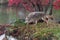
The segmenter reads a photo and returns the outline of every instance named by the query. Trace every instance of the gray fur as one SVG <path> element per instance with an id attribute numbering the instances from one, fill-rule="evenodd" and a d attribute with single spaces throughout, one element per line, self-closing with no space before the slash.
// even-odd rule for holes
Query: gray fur
<path id="1" fill-rule="evenodd" d="M 29 13 L 25 20 L 25 23 L 29 23 L 32 22 L 37 23 L 38 20 L 43 18 L 45 16 L 44 12 L 32 12 L 30 13 Z"/>

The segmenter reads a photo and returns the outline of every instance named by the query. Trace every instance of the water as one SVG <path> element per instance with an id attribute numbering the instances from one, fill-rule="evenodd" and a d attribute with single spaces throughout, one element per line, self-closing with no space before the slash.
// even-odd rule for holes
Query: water
<path id="1" fill-rule="evenodd" d="M 11 36 L 7 36 L 8 40 L 17 40 L 17 39 Z"/>
<path id="2" fill-rule="evenodd" d="M 17 40 L 17 39 L 11 36 L 7 36 L 7 39 L 10 40 Z M 2 39 L 6 37 L 5 36 L 7 35 L 3 34 L 0 36 L 0 40 L 4 40 Z"/>
<path id="3" fill-rule="evenodd" d="M 5 38 L 5 34 L 3 34 L 0 36 L 0 40 L 4 40 L 2 39 Z"/>

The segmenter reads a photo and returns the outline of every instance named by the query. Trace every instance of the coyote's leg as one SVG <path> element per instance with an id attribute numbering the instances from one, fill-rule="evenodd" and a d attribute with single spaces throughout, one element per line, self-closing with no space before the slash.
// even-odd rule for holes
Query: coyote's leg
<path id="1" fill-rule="evenodd" d="M 37 19 L 35 23 L 37 24 L 38 20 L 37 22 Z"/>
<path id="2" fill-rule="evenodd" d="M 38 21 L 36 20 L 34 25 L 36 25 Z"/>
<path id="3" fill-rule="evenodd" d="M 48 20 L 47 20 L 43 18 L 42 19 L 47 25 L 48 27 Z"/>
<path id="4" fill-rule="evenodd" d="M 48 27 L 48 20 L 45 20 L 45 21 Z"/>

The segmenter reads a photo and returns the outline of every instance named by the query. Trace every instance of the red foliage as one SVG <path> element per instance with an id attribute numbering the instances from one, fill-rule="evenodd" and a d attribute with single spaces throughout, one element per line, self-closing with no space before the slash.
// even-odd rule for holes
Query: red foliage
<path id="1" fill-rule="evenodd" d="M 59 10 L 60 8 L 60 0 L 56 0 L 53 4 L 54 5 L 54 9 Z"/>
<path id="2" fill-rule="evenodd" d="M 32 3 L 27 0 L 28 1 L 23 1 L 21 2 L 25 9 L 29 11 L 34 11 L 34 8 L 32 7 Z"/>
<path id="3" fill-rule="evenodd" d="M 8 6 L 12 6 L 14 4 L 13 0 L 9 0 Z"/>
<path id="4" fill-rule="evenodd" d="M 42 5 L 47 5 L 49 1 L 47 0 L 43 1 L 45 0 L 29 0 L 31 1 L 27 0 L 25 1 L 22 2 L 22 3 L 26 10 L 31 11 L 35 11 L 36 7 L 33 7 L 33 5 L 35 6 L 37 6 L 37 4 Z M 32 2 L 33 4 L 32 6 Z"/>
<path id="5" fill-rule="evenodd" d="M 34 5 L 35 6 L 38 4 L 40 5 L 44 5 L 48 3 L 48 0 L 43 1 L 45 0 L 9 0 L 8 6 L 14 6 L 12 5 L 18 6 L 19 3 L 21 3 L 24 7 L 26 10 L 31 11 L 35 11 L 35 8 L 37 8 L 32 6 Z M 33 5 L 32 5 L 32 4 L 33 4 Z"/>
<path id="6" fill-rule="evenodd" d="M 20 0 L 9 0 L 8 6 L 13 6 L 14 5 L 18 6 L 18 4 L 22 1 Z"/>
<path id="7" fill-rule="evenodd" d="M 42 5 L 43 5 L 43 6 L 48 4 L 49 2 L 49 0 L 9 0 L 8 6 L 13 6 L 13 5 L 17 6 L 21 3 L 24 7 L 26 10 L 31 11 L 35 11 L 36 7 L 32 7 L 34 6 L 32 5 L 37 6 L 37 4 Z M 55 6 L 52 6 L 56 9 L 60 9 L 60 0 L 56 0 L 53 4 Z"/>
<path id="8" fill-rule="evenodd" d="M 49 0 L 42 0 L 42 5 L 47 5 L 49 2 Z"/>

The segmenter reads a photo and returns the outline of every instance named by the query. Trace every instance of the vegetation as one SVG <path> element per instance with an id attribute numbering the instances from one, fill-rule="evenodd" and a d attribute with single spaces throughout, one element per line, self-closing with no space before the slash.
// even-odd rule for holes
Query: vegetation
<path id="1" fill-rule="evenodd" d="M 25 20 L 21 20 L 21 19 L 19 19 L 16 17 L 16 15 L 14 15 L 14 14 L 12 15 L 12 14 L 9 14 L 10 15 L 9 18 L 10 18 L 14 20 L 12 21 L 13 23 L 11 23 L 12 26 L 6 27 L 6 30 L 7 30 L 6 35 L 9 35 L 9 36 L 12 35 L 13 37 L 16 37 L 18 40 L 60 40 L 60 24 L 57 24 L 57 23 L 49 23 L 49 25 L 48 26 L 46 26 L 46 23 L 43 22 L 43 23 L 39 23 L 37 25 L 33 25 L 33 24 L 32 25 L 28 25 L 24 23 Z M 33 12 L 33 11 L 42 11 L 43 8 L 42 7 L 46 6 L 47 9 L 45 10 L 46 11 L 49 9 L 47 8 L 49 6 L 49 3 L 53 2 L 50 6 L 53 6 L 56 10 L 54 10 L 54 15 L 58 14 L 57 16 L 59 15 L 60 18 L 60 15 L 59 15 L 60 12 L 56 13 L 57 9 L 60 11 L 59 9 L 60 9 L 60 5 L 56 5 L 60 3 L 60 0 L 56 0 L 56 1 L 54 1 L 54 2 L 51 0 L 50 2 L 49 0 L 46 0 L 45 1 L 43 0 L 44 1 L 40 0 L 38 1 L 38 0 L 30 0 L 30 1 L 28 0 L 25 1 L 24 0 L 17 0 L 17 1 L 16 0 L 9 0 L 9 2 L 8 2 L 8 6 L 12 7 L 11 6 L 15 6 L 18 7 L 19 5 L 22 4 L 24 8 L 27 10 Z M 14 13 L 14 12 L 11 12 L 11 13 Z M 15 16 L 13 17 L 13 15 Z M 5 16 L 2 16 L 5 17 Z M 42 6 L 42 5 L 44 5 Z M 1 18 L 1 19 L 3 19 Z M 9 19 L 11 21 L 11 20 Z M 47 5 L 47 6 L 46 5 Z M 3 7 L 2 8 L 3 8 Z M 5 11 L 5 10 L 4 10 Z M 10 12 L 9 13 L 10 13 Z M 11 16 L 12 15 L 12 16 Z M 17 19 L 18 19 L 18 20 Z M 16 20 L 16 21 L 15 21 Z M 14 21 L 14 22 L 13 22 Z"/>
<path id="2" fill-rule="evenodd" d="M 60 24 L 59 25 L 54 23 L 52 23 L 52 26 L 48 26 L 48 28 L 45 23 L 39 23 L 36 25 L 31 24 L 33 25 L 27 25 L 23 23 L 24 22 L 17 20 L 19 21 L 17 21 L 14 23 L 15 25 L 11 27 L 9 27 L 7 28 L 8 32 L 7 30 L 8 35 L 11 35 L 19 39 L 23 40 L 27 40 L 27 39 L 32 40 L 30 39 L 35 40 L 59 40 L 60 38 L 59 39 L 60 35 L 59 32 L 60 34 L 60 26 L 59 28 Z M 18 26 L 18 24 L 19 24 L 19 25 Z M 44 24 L 44 25 L 43 26 L 43 24 Z M 21 27 L 21 25 L 22 25 L 22 26 Z M 27 37 L 28 38 L 26 38 L 26 37 Z M 23 38 L 24 38 L 25 39 L 23 39 Z"/>

